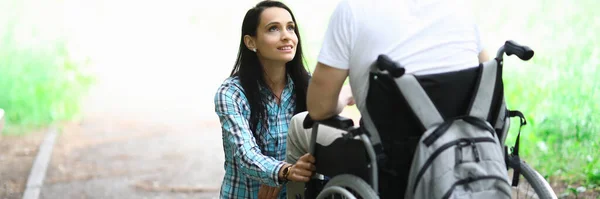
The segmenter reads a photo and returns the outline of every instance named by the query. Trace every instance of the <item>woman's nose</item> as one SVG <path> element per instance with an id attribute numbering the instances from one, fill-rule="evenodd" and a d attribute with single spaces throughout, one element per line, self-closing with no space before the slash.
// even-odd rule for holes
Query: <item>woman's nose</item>
<path id="1" fill-rule="evenodd" d="M 290 38 L 291 33 L 288 31 L 283 31 L 283 34 L 281 36 L 281 40 L 289 40 Z"/>

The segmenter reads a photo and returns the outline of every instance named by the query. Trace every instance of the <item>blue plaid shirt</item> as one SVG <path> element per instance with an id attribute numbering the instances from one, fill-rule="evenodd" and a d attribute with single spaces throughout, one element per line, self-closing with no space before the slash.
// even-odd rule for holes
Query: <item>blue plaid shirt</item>
<path id="1" fill-rule="evenodd" d="M 269 103 L 265 107 L 268 113 L 268 123 L 267 132 L 261 132 L 257 138 L 253 136 L 249 125 L 250 107 L 244 93 L 238 77 L 229 77 L 219 87 L 214 99 L 216 113 L 220 120 L 222 127 L 222 135 L 225 158 L 224 166 L 225 174 L 222 184 L 220 194 L 220 198 L 257 198 L 260 185 L 265 184 L 271 186 L 282 186 L 279 198 L 286 198 L 286 189 L 278 180 L 278 172 L 284 163 L 286 152 L 288 125 L 294 113 L 295 107 L 295 96 L 293 92 L 294 84 L 288 75 L 288 82 L 282 93 L 279 106 L 275 97 L 270 90 L 262 87 L 258 90 L 267 97 Z M 258 143 L 265 147 L 260 149 Z"/>

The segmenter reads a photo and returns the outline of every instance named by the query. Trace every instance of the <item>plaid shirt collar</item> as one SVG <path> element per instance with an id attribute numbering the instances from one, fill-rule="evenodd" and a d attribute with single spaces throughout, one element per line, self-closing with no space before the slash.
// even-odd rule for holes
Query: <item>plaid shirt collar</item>
<path id="1" fill-rule="evenodd" d="M 290 98 L 293 93 L 293 90 L 295 85 L 291 78 L 291 77 L 288 73 L 286 76 L 286 84 L 283 90 L 281 98 L 281 102 Z M 267 101 L 271 102 L 275 102 L 275 96 L 271 89 L 266 86 L 267 85 L 259 84 L 259 92 L 265 96 L 267 97 Z"/>

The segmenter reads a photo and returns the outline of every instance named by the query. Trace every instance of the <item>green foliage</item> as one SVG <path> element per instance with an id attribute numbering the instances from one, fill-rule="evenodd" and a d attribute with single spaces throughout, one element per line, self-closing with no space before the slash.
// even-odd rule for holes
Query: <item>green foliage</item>
<path id="1" fill-rule="evenodd" d="M 0 107 L 6 111 L 6 125 L 5 134 L 18 134 L 25 133 L 27 129 L 42 127 L 56 122 L 70 119 L 78 113 L 80 100 L 94 80 L 83 72 L 83 68 L 86 64 L 85 60 L 76 60 L 71 56 L 67 47 L 68 42 L 61 26 L 62 21 L 57 17 L 61 15 L 59 7 L 46 7 L 45 15 L 41 15 L 31 6 L 26 6 L 29 1 L 10 0 L 1 2 L 0 8 L 0 67 Z M 44 1 L 44 3 L 59 3 L 55 1 Z"/>
<path id="2" fill-rule="evenodd" d="M 506 70 L 504 77 L 509 108 L 521 110 L 526 116 L 529 124 L 522 131 L 522 156 L 533 166 L 542 173 L 560 177 L 570 183 L 583 181 L 588 184 L 600 184 L 600 149 L 600 114 L 600 107 L 597 103 L 600 99 L 600 85 L 597 81 L 600 77 L 600 46 L 599 38 L 595 35 L 600 28 L 599 22 L 592 5 L 593 1 L 559 1 L 562 3 L 540 4 L 529 12 L 524 30 L 531 40 L 536 40 L 537 46 L 532 47 L 537 53 L 530 62 L 522 62 L 513 57 L 506 61 Z M 518 121 L 514 120 L 508 143 L 513 143 L 518 129 L 515 125 Z M 528 44 L 528 40 L 520 43 Z"/>

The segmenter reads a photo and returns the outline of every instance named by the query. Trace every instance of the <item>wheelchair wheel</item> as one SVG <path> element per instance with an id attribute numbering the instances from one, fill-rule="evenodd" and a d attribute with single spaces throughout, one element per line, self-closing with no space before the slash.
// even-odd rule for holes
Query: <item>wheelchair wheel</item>
<path id="1" fill-rule="evenodd" d="M 517 199 L 522 198 L 528 198 L 551 199 L 556 199 L 557 197 L 548 183 L 543 176 L 542 176 L 530 166 L 526 164 L 522 159 L 521 162 L 521 170 L 519 178 L 519 183 L 517 187 L 512 187 L 512 197 Z M 510 180 L 514 173 L 513 169 L 509 170 Z"/>
<path id="2" fill-rule="evenodd" d="M 319 199 L 332 198 L 329 196 L 334 196 L 334 198 L 339 198 L 340 195 L 343 198 L 347 198 L 351 199 L 355 198 L 372 199 L 376 199 L 380 197 L 377 194 L 368 183 L 367 183 L 362 179 L 356 176 L 348 174 L 343 174 L 334 177 L 326 184 L 321 193 L 316 197 Z"/>

